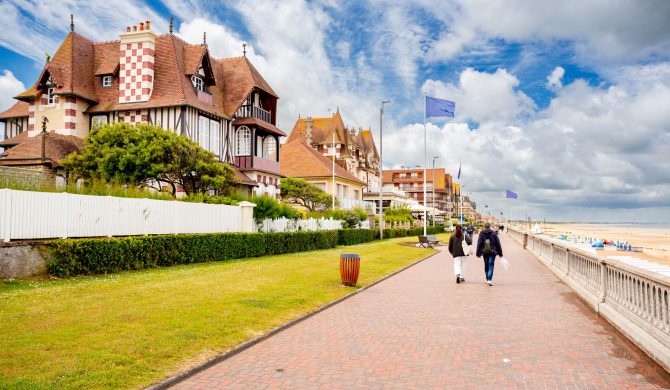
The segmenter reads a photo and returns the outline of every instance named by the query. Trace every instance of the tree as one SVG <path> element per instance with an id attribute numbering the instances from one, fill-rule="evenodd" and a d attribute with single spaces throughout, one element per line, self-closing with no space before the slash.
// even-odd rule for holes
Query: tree
<path id="1" fill-rule="evenodd" d="M 306 208 L 310 211 L 322 211 L 328 209 L 332 202 L 331 196 L 324 191 L 302 179 L 294 178 L 286 178 L 281 180 L 281 192 L 282 198 L 289 203 L 296 204 Z"/>
<path id="2" fill-rule="evenodd" d="M 150 186 L 162 188 L 161 183 L 168 184 L 174 196 L 179 188 L 188 194 L 205 193 L 211 190 L 227 193 L 236 181 L 231 167 L 217 160 L 213 154 L 187 138 L 149 124 L 131 125 L 122 122 L 109 125 L 96 126 L 91 131 L 81 152 L 71 154 L 63 162 L 64 167 L 71 172 L 86 179 L 95 179 L 137 186 Z"/>

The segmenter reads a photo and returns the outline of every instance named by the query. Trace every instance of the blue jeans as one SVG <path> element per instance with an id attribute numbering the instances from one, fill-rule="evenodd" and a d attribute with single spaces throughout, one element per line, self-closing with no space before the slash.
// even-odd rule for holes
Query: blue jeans
<path id="1" fill-rule="evenodd" d="M 484 255 L 483 257 L 484 261 L 484 266 L 486 278 L 487 281 L 492 281 L 493 276 L 495 259 L 495 255 L 488 256 Z"/>

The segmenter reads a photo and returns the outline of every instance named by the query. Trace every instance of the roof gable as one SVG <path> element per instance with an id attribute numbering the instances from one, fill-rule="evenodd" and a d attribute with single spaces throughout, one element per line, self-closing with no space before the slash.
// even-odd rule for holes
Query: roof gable
<path id="1" fill-rule="evenodd" d="M 332 160 L 324 156 L 303 141 L 297 141 L 285 144 L 280 147 L 281 175 L 289 177 L 331 177 L 333 167 Z M 366 184 L 339 165 L 335 163 L 335 176 L 343 179 L 363 185 Z"/>
<path id="2" fill-rule="evenodd" d="M 278 96 L 246 57 L 235 57 L 214 60 L 221 65 L 224 87 L 226 91 L 223 104 L 225 112 L 228 116 L 233 116 L 245 101 L 252 91 L 256 88 L 278 99 Z"/>

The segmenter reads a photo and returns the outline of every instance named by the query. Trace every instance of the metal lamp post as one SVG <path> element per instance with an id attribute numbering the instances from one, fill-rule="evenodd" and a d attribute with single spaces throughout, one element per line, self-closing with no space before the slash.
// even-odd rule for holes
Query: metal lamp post
<path id="1" fill-rule="evenodd" d="M 435 160 L 439 158 L 439 156 L 435 156 L 433 157 L 432 168 L 432 205 L 433 211 L 432 225 L 435 226 L 435 175 Z"/>
<path id="2" fill-rule="evenodd" d="M 380 131 L 379 135 L 380 147 L 380 160 L 379 167 L 380 165 L 379 173 L 380 171 L 379 192 L 379 235 L 380 239 L 383 239 L 383 152 L 382 133 L 382 129 L 383 121 L 382 121 L 384 109 L 384 105 L 391 102 L 388 100 L 382 100 L 380 107 Z"/>

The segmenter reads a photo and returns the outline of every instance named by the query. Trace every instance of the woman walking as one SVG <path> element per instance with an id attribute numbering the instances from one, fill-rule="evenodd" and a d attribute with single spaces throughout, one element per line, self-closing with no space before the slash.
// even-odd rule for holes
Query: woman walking
<path id="1" fill-rule="evenodd" d="M 467 255 L 464 253 L 463 246 L 463 240 L 469 245 L 473 244 L 471 237 L 464 233 L 461 225 L 457 225 L 455 233 L 450 237 L 448 247 L 449 251 L 454 259 L 454 274 L 456 278 L 456 283 L 464 282 L 466 280 L 460 275 L 464 275 L 465 260 Z"/>
<path id="2" fill-rule="evenodd" d="M 492 281 L 494 268 L 495 258 L 497 256 L 503 257 L 503 253 L 500 241 L 497 233 L 492 230 L 489 223 L 485 223 L 485 229 L 479 235 L 476 253 L 476 257 L 484 257 L 484 264 L 486 279 L 487 283 L 491 286 L 494 286 Z"/>

